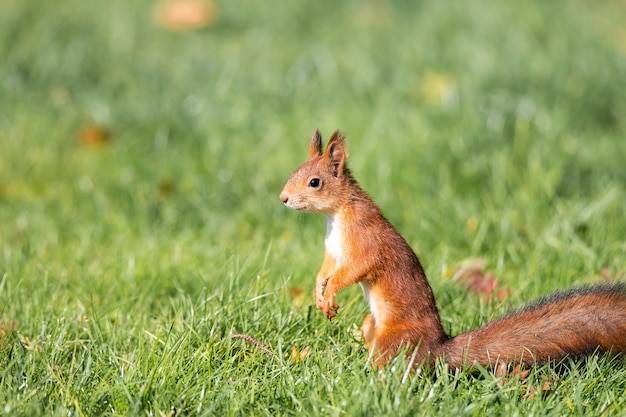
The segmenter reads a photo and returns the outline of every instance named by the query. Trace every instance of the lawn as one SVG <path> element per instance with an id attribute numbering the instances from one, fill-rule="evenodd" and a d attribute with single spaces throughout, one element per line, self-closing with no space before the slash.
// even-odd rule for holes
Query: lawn
<path id="1" fill-rule="evenodd" d="M 370 368 L 358 329 L 368 307 L 358 286 L 339 295 L 340 314 L 330 323 L 313 304 L 314 278 L 323 257 L 324 220 L 321 215 L 298 213 L 284 207 L 277 196 L 291 172 L 306 159 L 309 139 L 317 127 L 327 139 L 335 128 L 347 133 L 352 172 L 420 256 L 435 293 L 446 331 L 454 334 L 474 328 L 533 299 L 574 285 L 626 280 L 626 9 L 625 1 L 425 2 L 376 0 L 262 2 L 217 0 L 203 27 L 172 30 L 156 18 L 155 1 L 43 1 L 3 0 L 0 5 L 0 412 L 5 415 L 334 415 L 626 415 L 626 362 L 616 357 L 596 357 L 533 369 L 529 374 L 502 378 L 485 369 L 479 376 L 437 368 L 432 374 L 406 373 L 402 360 L 379 372 Z M 497 281 L 500 298 L 474 293 L 453 277 L 457 264 L 479 260 Z"/>

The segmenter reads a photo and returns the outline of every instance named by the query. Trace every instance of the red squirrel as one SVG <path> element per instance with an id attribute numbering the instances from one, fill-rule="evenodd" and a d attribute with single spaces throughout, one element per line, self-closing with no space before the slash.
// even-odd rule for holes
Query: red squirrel
<path id="1" fill-rule="evenodd" d="M 591 286 L 552 295 L 475 330 L 452 337 L 444 332 L 433 293 L 420 262 L 414 252 L 369 196 L 361 188 L 346 165 L 345 137 L 336 130 L 323 151 L 321 135 L 316 131 L 311 140 L 308 160 L 291 175 L 279 197 L 288 208 L 306 212 L 322 212 L 326 217 L 325 257 L 316 278 L 315 297 L 316 305 L 329 320 L 336 316 L 339 307 L 334 298 L 343 288 L 360 283 L 372 313 L 365 317 L 361 329 L 365 344 L 376 365 L 383 366 L 402 348 L 406 348 L 415 364 L 431 365 L 442 359 L 451 369 L 470 368 L 476 364 L 493 368 L 511 364 L 533 365 L 560 360 L 568 356 L 580 356 L 598 352 L 626 353 L 626 284 L 612 284 Z"/>

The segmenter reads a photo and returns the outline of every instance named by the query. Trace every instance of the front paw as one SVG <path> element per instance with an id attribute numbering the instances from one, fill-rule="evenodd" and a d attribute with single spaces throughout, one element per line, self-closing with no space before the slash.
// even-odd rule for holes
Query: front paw
<path id="1" fill-rule="evenodd" d="M 321 310 L 323 309 L 324 303 L 324 290 L 327 285 L 328 281 L 328 279 L 326 279 L 318 278 L 316 286 L 315 296 L 316 302 L 316 307 Z"/>
<path id="2" fill-rule="evenodd" d="M 323 303 L 322 310 L 326 317 L 330 320 L 336 316 L 338 311 L 339 307 L 340 306 L 335 303 L 334 297 L 324 297 Z"/>

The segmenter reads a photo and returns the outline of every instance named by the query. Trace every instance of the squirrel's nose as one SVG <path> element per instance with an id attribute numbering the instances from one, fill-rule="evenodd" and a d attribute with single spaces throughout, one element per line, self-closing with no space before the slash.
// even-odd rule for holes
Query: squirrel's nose
<path id="1" fill-rule="evenodd" d="M 287 194 L 284 191 L 280 193 L 280 197 L 281 201 L 285 204 L 287 203 L 289 198 Z"/>

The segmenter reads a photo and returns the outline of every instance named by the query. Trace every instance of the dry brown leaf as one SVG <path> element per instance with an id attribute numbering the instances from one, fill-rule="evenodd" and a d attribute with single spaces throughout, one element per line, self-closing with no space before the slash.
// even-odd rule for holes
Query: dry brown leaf
<path id="1" fill-rule="evenodd" d="M 298 286 L 296 287 L 288 287 L 288 293 L 291 299 L 294 306 L 300 306 L 306 303 L 309 299 L 308 295 L 305 291 L 304 286 Z"/>
<path id="2" fill-rule="evenodd" d="M 533 386 L 527 387 L 525 392 L 524 397 L 528 400 L 532 399 L 535 395 L 540 394 L 544 396 L 551 393 L 553 389 L 548 379 L 544 379 L 543 383 L 541 385 L 541 389 L 537 386 Z"/>
<path id="3" fill-rule="evenodd" d="M 508 369 L 508 365 L 504 362 L 502 361 L 498 361 L 494 369 L 494 374 L 497 379 L 498 379 L 498 383 L 500 386 L 504 384 L 509 373 Z"/>
<path id="4" fill-rule="evenodd" d="M 530 373 L 530 370 L 524 368 L 519 364 L 515 366 L 515 368 L 511 371 L 510 375 L 512 376 L 516 376 L 518 377 L 520 381 L 522 381 L 526 379 Z"/>
<path id="5" fill-rule="evenodd" d="M 160 26 L 173 31 L 181 31 L 197 29 L 211 25 L 217 20 L 217 9 L 214 3 L 209 0 L 162 0 L 157 3 L 154 8 L 154 16 L 156 23 Z"/>
<path id="6" fill-rule="evenodd" d="M 455 266 L 455 270 L 453 278 L 465 284 L 466 290 L 475 294 L 481 295 L 487 299 L 491 299 L 499 285 L 499 281 L 495 277 L 492 271 L 483 272 L 486 265 L 486 260 L 481 258 L 470 258 Z M 509 297 L 511 293 L 510 288 L 501 288 L 494 294 L 498 300 L 503 300 Z"/>
<path id="7" fill-rule="evenodd" d="M 498 282 L 491 271 L 483 272 L 486 262 L 484 259 L 479 258 L 475 258 L 464 261 L 458 266 L 454 276 L 459 281 L 464 283 L 467 290 L 473 293 L 488 296 L 495 290 L 498 285 Z"/>
<path id="8" fill-rule="evenodd" d="M 509 370 L 509 365 L 505 362 L 498 361 L 494 366 L 494 374 L 497 379 L 498 385 L 502 386 L 511 380 L 514 379 L 520 382 L 521 394 L 527 399 L 532 399 L 537 394 L 546 395 L 553 391 L 551 381 L 555 380 L 555 376 L 549 377 L 544 377 L 543 382 L 538 385 L 530 385 L 528 378 L 530 374 L 530 370 L 519 364 Z"/>
<path id="9" fill-rule="evenodd" d="M 302 296 L 304 293 L 304 288 L 301 286 L 297 286 L 299 287 L 289 287 L 288 290 L 289 293 L 292 298 L 296 298 Z"/>
<path id="10" fill-rule="evenodd" d="M 17 321 L 11 321 L 13 322 L 9 323 L 0 322 L 0 345 L 6 345 L 9 343 L 9 339 L 10 341 L 9 335 L 16 331 L 17 331 Z"/>
<path id="11" fill-rule="evenodd" d="M 510 297 L 511 295 L 511 289 L 507 287 L 500 289 L 496 294 L 496 298 L 500 301 L 502 301 Z"/>
<path id="12" fill-rule="evenodd" d="M 110 141 L 110 134 L 102 127 L 95 124 L 88 124 L 81 129 L 79 133 L 79 138 L 81 145 L 89 147 L 102 145 Z"/>
<path id="13" fill-rule="evenodd" d="M 476 273 L 467 278 L 466 283 L 466 288 L 473 292 L 477 294 L 481 294 L 487 296 L 491 295 L 498 285 L 499 284 L 497 280 L 491 271 L 488 271 L 484 274 L 480 273 Z"/>

